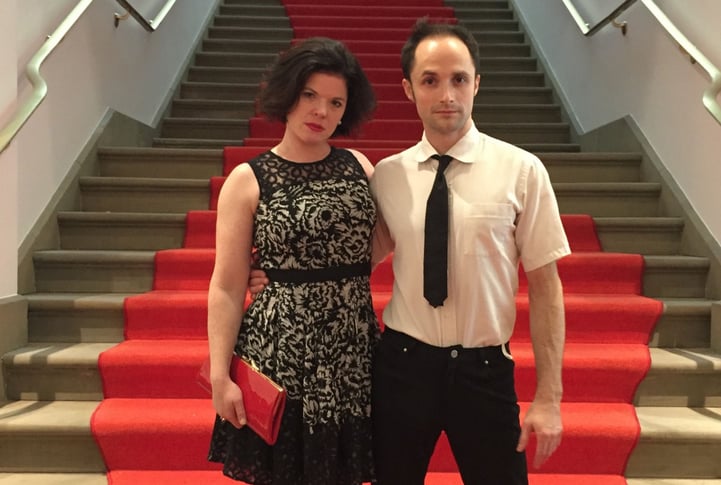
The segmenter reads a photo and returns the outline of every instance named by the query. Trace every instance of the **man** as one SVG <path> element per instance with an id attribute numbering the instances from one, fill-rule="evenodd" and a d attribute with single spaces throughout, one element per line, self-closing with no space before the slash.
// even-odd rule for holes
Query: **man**
<path id="1" fill-rule="evenodd" d="M 392 297 L 382 316 L 386 327 L 375 353 L 373 378 L 374 457 L 379 485 L 422 485 L 438 436 L 445 430 L 465 485 L 524 485 L 528 483 L 525 453 L 532 432 L 537 438 L 534 466 L 540 466 L 560 445 L 562 428 L 560 410 L 562 392 L 561 369 L 565 327 L 562 288 L 554 261 L 570 253 L 548 175 L 537 156 L 478 132 L 470 115 L 480 82 L 478 46 L 469 32 L 458 25 L 432 24 L 419 20 L 401 52 L 404 93 L 416 106 L 425 131 L 419 144 L 379 162 L 371 182 L 379 213 L 373 257 L 376 261 L 393 251 L 394 283 Z M 513 364 L 508 343 L 513 331 L 519 262 L 523 263 L 528 283 L 531 336 L 537 372 L 536 393 L 521 427 L 513 377 Z M 430 192 L 441 184 L 448 221 L 436 226 L 437 209 L 426 208 Z M 449 163 L 439 178 L 437 155 L 449 155 Z M 266 280 L 256 273 L 251 280 L 251 291 L 256 292 Z M 433 235 L 448 233 L 436 249 Z M 441 262 L 441 270 L 429 265 Z"/>
<path id="2" fill-rule="evenodd" d="M 385 331 L 376 352 L 373 380 L 374 445 L 379 485 L 421 485 L 440 430 L 445 430 L 465 484 L 507 485 L 528 484 L 524 451 L 531 433 L 537 434 L 537 449 L 533 464 L 538 467 L 555 451 L 561 440 L 561 365 L 565 330 L 562 289 L 554 261 L 570 252 L 546 170 L 534 155 L 478 132 L 470 115 L 480 82 L 478 46 L 470 33 L 459 26 L 418 22 L 402 51 L 403 85 L 406 96 L 415 104 L 425 132 L 419 144 L 378 163 L 371 184 L 382 220 L 377 227 L 380 254 L 393 250 L 394 287 L 391 299 L 384 312 Z M 426 205 L 440 162 L 433 158 L 436 153 L 453 157 L 445 172 L 450 212 L 448 218 L 447 281 L 440 301 L 428 302 L 423 293 L 431 278 L 423 276 L 424 254 L 429 251 L 423 231 L 445 230 L 427 226 Z M 537 373 L 537 391 L 521 428 L 513 378 L 513 365 L 507 345 L 513 331 L 519 260 L 524 266 L 528 282 L 532 337 Z"/>

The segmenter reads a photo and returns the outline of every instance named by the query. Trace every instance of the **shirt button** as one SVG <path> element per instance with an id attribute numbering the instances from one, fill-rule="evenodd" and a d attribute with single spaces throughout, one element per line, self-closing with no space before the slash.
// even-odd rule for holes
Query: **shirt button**
<path id="1" fill-rule="evenodd" d="M 454 357 L 454 359 L 458 357 L 458 350 L 454 349 L 453 349 L 450 354 L 453 359 Z"/>

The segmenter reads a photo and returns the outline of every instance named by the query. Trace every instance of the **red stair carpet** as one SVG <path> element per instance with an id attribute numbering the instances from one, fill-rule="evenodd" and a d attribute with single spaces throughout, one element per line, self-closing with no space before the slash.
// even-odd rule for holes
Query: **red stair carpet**
<path id="1" fill-rule="evenodd" d="M 212 178 L 209 209 L 187 213 L 184 248 L 157 252 L 153 291 L 125 300 L 125 341 L 101 355 L 99 364 L 106 396 L 92 418 L 92 429 L 106 462 L 109 483 L 116 485 L 237 483 L 223 477 L 218 466 L 205 461 L 214 415 L 212 405 L 195 383 L 196 372 L 207 351 L 206 332 L 207 289 L 214 256 L 215 203 L 225 177 Z M 567 343 L 564 361 L 563 443 L 555 455 L 539 470 L 531 469 L 531 485 L 625 485 L 623 474 L 629 455 L 638 440 L 639 426 L 631 402 L 636 388 L 649 368 L 648 337 L 663 308 L 659 302 L 640 296 L 644 260 L 638 255 L 603 253 L 590 216 L 564 214 L 562 219 L 574 253 L 558 263 L 566 295 Z M 424 15 L 455 21 L 452 9 L 443 6 L 440 0 L 396 0 L 390 7 L 385 0 L 294 0 L 284 0 L 297 39 L 319 34 L 343 39 L 360 58 L 374 84 L 379 102 L 377 119 L 368 124 L 359 140 L 339 139 L 337 145 L 361 148 L 373 162 L 416 143 L 422 131 L 413 106 L 403 96 L 398 58 L 401 45 L 416 18 Z M 524 411 L 534 394 L 535 376 L 528 327 L 528 302 L 521 270 L 521 290 L 517 298 L 518 317 L 512 347 L 517 364 L 518 393 Z M 250 122 L 250 136 L 243 147 L 226 147 L 223 174 L 276 143 L 283 127 L 255 117 Z M 447 441 L 442 437 L 433 455 L 427 485 L 461 485 Z M 379 318 L 388 298 L 392 282 L 391 262 L 385 261 L 372 275 L 374 302 Z"/>

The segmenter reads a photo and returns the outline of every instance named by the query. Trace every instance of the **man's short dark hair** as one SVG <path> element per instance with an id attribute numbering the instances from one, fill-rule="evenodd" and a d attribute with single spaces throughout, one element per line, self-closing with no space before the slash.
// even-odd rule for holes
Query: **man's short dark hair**
<path id="1" fill-rule="evenodd" d="M 445 37 L 449 36 L 458 38 L 465 44 L 469 52 L 477 74 L 480 72 L 480 57 L 478 44 L 472 34 L 464 27 L 458 24 L 440 23 L 430 23 L 426 17 L 418 20 L 415 25 L 401 52 L 401 65 L 404 78 L 410 81 L 410 76 L 415 59 L 415 53 L 420 42 L 429 37 L 434 37 L 438 36 Z"/>
<path id="2" fill-rule="evenodd" d="M 375 108 L 375 95 L 371 85 L 356 58 L 342 42 L 323 37 L 314 37 L 303 41 L 280 54 L 267 73 L 259 97 L 259 108 L 269 119 L 286 122 L 288 113 L 293 109 L 312 74 L 321 73 L 338 75 L 345 79 L 347 87 L 347 105 L 341 123 L 336 129 L 332 136 L 348 135 L 356 132 L 362 123 L 370 119 Z"/>

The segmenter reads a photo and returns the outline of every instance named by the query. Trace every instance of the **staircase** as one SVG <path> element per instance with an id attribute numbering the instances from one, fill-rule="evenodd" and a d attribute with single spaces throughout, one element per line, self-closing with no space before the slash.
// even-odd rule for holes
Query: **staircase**
<path id="1" fill-rule="evenodd" d="M 10 401 L 0 406 L 0 484 L 106 484 L 105 465 L 90 430 L 90 417 L 104 395 L 97 365 L 98 355 L 123 340 L 124 298 L 152 289 L 155 251 L 183 246 L 187 211 L 209 208 L 210 177 L 223 174 L 222 146 L 248 144 L 258 80 L 276 53 L 289 45 L 294 32 L 280 0 L 224 0 L 152 147 L 106 147 L 98 150 L 99 173 L 79 180 L 82 197 L 80 210 L 56 214 L 61 242 L 56 250 L 38 251 L 34 257 L 36 293 L 28 295 L 29 344 L 1 357 Z M 473 115 L 481 130 L 537 153 L 549 170 L 562 212 L 593 215 L 604 251 L 640 253 L 645 256 L 644 295 L 663 300 L 666 309 L 651 338 L 651 370 L 637 391 L 635 403 L 642 432 L 626 471 L 629 485 L 721 485 L 721 355 L 710 350 L 711 301 L 705 298 L 710 262 L 705 258 L 684 255 L 684 220 L 664 215 L 660 184 L 642 179 L 642 154 L 581 152 L 523 33 L 506 0 L 447 0 L 459 21 L 472 30 L 481 46 L 483 76 Z M 363 61 L 378 93 L 397 93 L 398 99 L 379 105 L 377 116 L 414 108 L 401 97 L 400 76 L 372 66 L 379 54 Z M 297 36 L 324 27 L 327 35 L 350 40 L 354 34 L 350 28 L 296 25 Z M 424 7 L 392 7 L 380 2 L 374 8 L 388 18 L 403 12 L 416 17 L 428 13 Z M 293 5 L 297 16 L 321 15 L 323 8 L 310 0 L 306 6 Z M 373 40 L 388 40 L 396 34 L 401 45 L 408 32 L 384 33 Z M 359 42 L 368 38 L 368 32 L 358 32 Z"/>

